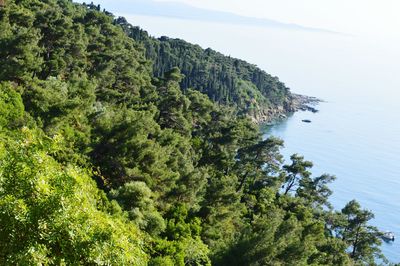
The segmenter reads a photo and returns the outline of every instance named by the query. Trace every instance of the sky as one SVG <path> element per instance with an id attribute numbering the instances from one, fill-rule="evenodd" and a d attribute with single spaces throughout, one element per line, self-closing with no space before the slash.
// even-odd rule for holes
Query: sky
<path id="1" fill-rule="evenodd" d="M 227 24 L 274 28 L 293 30 L 308 31 L 330 33 L 338 33 L 327 30 L 318 28 L 308 27 L 292 23 L 286 23 L 266 18 L 242 15 L 224 10 L 208 9 L 204 7 L 196 7 L 190 4 L 175 2 L 165 2 L 146 0 L 120 0 L 108 5 L 105 4 L 106 8 L 116 14 L 128 17 L 134 15 L 180 19 L 193 21 L 210 22 Z"/>
<path id="2" fill-rule="evenodd" d="M 380 32 L 386 34 L 395 34 L 400 25 L 400 1 L 396 0 L 278 0 L 206 0 L 176 0 L 176 2 L 180 2 L 199 7 L 229 11 L 242 15 L 258 17 L 266 17 L 284 22 L 300 24 L 311 27 L 325 28 L 336 31 L 356 33 Z M 157 0 L 160 1 L 168 1 L 166 0 Z"/>
<path id="3" fill-rule="evenodd" d="M 175 0 L 172 2 L 184 4 L 200 8 L 228 12 L 243 16 L 275 20 L 284 23 L 293 23 L 307 27 L 320 28 L 343 33 L 369 36 L 379 39 L 400 41 L 400 17 L 398 14 L 400 11 L 400 0 Z M 138 2 L 134 0 L 98 0 L 94 3 L 100 3 L 109 10 L 113 10 L 119 3 Z M 171 2 L 171 0 L 156 0 L 152 1 L 148 0 L 143 2 Z"/>

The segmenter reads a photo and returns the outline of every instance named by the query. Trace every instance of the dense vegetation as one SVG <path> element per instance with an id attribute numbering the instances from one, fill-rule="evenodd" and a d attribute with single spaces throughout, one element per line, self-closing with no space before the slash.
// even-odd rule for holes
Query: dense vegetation
<path id="1" fill-rule="evenodd" d="M 228 57 L 209 48 L 204 50 L 200 46 L 191 44 L 179 39 L 172 39 L 165 36 L 157 39 L 149 36 L 147 32 L 137 27 L 130 25 L 125 19 L 120 17 L 114 22 L 123 28 L 127 35 L 144 45 L 146 49 L 146 58 L 150 59 L 153 63 L 153 73 L 155 77 L 163 77 L 164 73 L 168 71 L 173 67 L 179 67 L 183 75 L 183 79 L 180 83 L 182 89 L 194 88 L 199 91 L 206 94 L 214 101 L 225 105 L 232 106 L 241 114 L 248 114 L 255 117 L 259 112 L 267 112 L 272 109 L 279 107 L 286 110 L 291 110 L 291 101 L 292 97 L 288 88 L 276 77 L 271 76 L 256 66 L 239 59 Z"/>
<path id="2" fill-rule="evenodd" d="M 310 171 L 312 164 L 299 155 L 293 155 L 289 164 L 285 166 L 279 151 L 283 144 L 281 140 L 273 138 L 263 140 L 257 127 L 245 116 L 240 116 L 233 108 L 216 103 L 242 97 L 240 87 L 226 85 L 220 81 L 243 82 L 253 89 L 255 84 L 266 101 L 278 103 L 277 95 L 288 95 L 288 90 L 274 78 L 265 83 L 262 77 L 270 77 L 244 62 L 226 58 L 212 51 L 202 51 L 197 48 L 199 54 L 209 54 L 208 60 L 219 61 L 220 71 L 210 71 L 207 61 L 195 56 L 196 66 L 206 72 L 204 79 L 195 80 L 197 71 L 184 77 L 178 69 L 187 61 L 164 61 L 153 69 L 152 62 L 145 57 L 153 52 L 126 34 L 127 25 L 94 5 L 79 5 L 67 0 L 8 0 L 0 12 L 0 265 L 7 265 L 306 265 L 373 265 L 381 255 L 378 230 L 367 223 L 374 216 L 352 200 L 340 212 L 332 210 L 328 198 L 331 193 L 327 185 L 335 178 L 329 174 L 313 178 Z M 160 47 L 168 46 L 172 55 L 179 45 L 189 45 L 179 41 L 160 40 Z M 263 88 L 267 84 L 278 86 L 275 92 Z M 246 72 L 257 76 L 250 85 Z M 228 74 L 233 63 L 237 69 L 237 74 Z M 195 86 L 212 97 L 190 88 Z M 227 78 L 210 78 L 213 73 Z M 152 75 L 159 68 L 166 72 Z"/>

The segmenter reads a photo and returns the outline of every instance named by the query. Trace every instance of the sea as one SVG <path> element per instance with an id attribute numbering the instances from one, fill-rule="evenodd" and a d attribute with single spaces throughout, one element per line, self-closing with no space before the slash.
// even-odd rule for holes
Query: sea
<path id="1" fill-rule="evenodd" d="M 363 208 L 372 211 L 376 216 L 370 223 L 382 231 L 392 231 L 396 236 L 400 237 L 400 165 L 400 124 L 394 121 L 399 121 L 399 114 L 394 108 L 388 112 L 388 106 L 369 106 L 364 103 L 357 104 L 350 102 L 326 101 L 318 105 L 319 113 L 303 112 L 298 112 L 272 126 L 262 127 L 266 137 L 277 136 L 285 141 L 285 147 L 282 152 L 288 164 L 290 156 L 294 153 L 298 153 L 314 163 L 312 170 L 315 177 L 325 173 L 333 174 L 338 178 L 329 186 L 333 191 L 330 201 L 337 210 L 343 208 L 348 201 L 355 199 L 361 204 Z M 399 262 L 400 239 L 394 241 L 384 242 L 381 248 L 385 256 L 392 262 Z M 301 120 L 311 120 L 311 123 L 305 123 Z"/>
<path id="2" fill-rule="evenodd" d="M 375 216 L 371 223 L 383 231 L 393 231 L 398 238 L 393 242 L 382 244 L 383 254 L 392 262 L 400 262 L 400 91 L 400 38 L 386 38 L 379 34 L 371 35 L 344 33 L 329 33 L 264 27 L 246 26 L 158 17 L 142 16 L 122 13 L 130 23 L 144 28 L 153 36 L 157 37 L 165 35 L 174 38 L 181 38 L 206 48 L 210 47 L 227 55 L 243 59 L 258 66 L 283 81 L 293 92 L 317 97 L 323 100 L 317 107 L 318 113 L 298 112 L 272 126 L 263 127 L 265 137 L 273 135 L 285 140 L 285 146 L 282 151 L 288 163 L 291 154 L 298 153 L 314 163 L 312 171 L 315 176 L 327 173 L 335 175 L 337 179 L 331 186 L 333 193 L 330 200 L 337 210 L 342 209 L 348 201 L 355 199 L 365 208 L 373 212 Z M 303 119 L 309 119 L 312 123 L 303 123 Z"/>

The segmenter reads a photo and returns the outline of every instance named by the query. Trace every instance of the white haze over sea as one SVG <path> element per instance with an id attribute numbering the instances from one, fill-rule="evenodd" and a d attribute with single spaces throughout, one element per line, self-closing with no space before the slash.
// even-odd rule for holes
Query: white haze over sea
<path id="1" fill-rule="evenodd" d="M 331 200 L 336 208 L 340 209 L 349 201 L 355 198 L 366 208 L 374 211 L 376 219 L 372 222 L 382 230 L 390 230 L 400 236 L 400 51 L 400 15 L 400 1 L 336 0 L 282 0 L 278 1 L 264 0 L 200 0 L 181 0 L 177 1 L 196 7 L 217 10 L 211 11 L 210 19 L 187 19 L 176 13 L 170 16 L 164 12 L 149 16 L 148 11 L 135 12 L 135 8 L 121 8 L 120 1 L 103 0 L 100 4 L 117 15 L 125 16 L 131 24 L 140 26 L 154 36 L 159 37 L 163 35 L 175 38 L 181 38 L 206 48 L 210 47 L 227 55 L 243 59 L 257 65 L 271 74 L 277 76 L 294 92 L 319 97 L 327 102 L 320 104 L 320 112 L 316 114 L 299 112 L 286 121 L 269 129 L 265 136 L 272 134 L 284 138 L 286 147 L 283 152 L 286 158 L 296 152 L 305 155 L 306 159 L 314 161 L 314 174 L 331 173 L 338 178 L 332 186 L 334 193 Z M 249 24 L 215 21 L 215 14 L 221 11 L 234 13 L 242 17 L 254 17 L 285 24 L 287 26 Z M 394 243 L 382 245 L 385 254 L 392 262 L 400 262 L 400 243 L 398 238 Z M 312 119 L 312 124 L 301 123 L 301 119 Z M 137 3 L 141 1 L 123 0 L 123 3 Z M 314 31 L 315 27 L 327 31 Z M 287 27 L 293 22 L 296 27 Z"/>

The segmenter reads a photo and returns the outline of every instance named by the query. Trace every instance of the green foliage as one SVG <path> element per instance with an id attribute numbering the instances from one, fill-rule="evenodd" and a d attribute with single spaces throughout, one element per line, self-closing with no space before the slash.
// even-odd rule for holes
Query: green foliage
<path id="1" fill-rule="evenodd" d="M 284 168 L 287 173 L 287 174 L 285 178 L 285 183 L 283 187 L 284 189 L 284 195 L 286 195 L 290 192 L 297 189 L 300 184 L 300 181 L 305 179 L 309 179 L 311 173 L 307 170 L 313 166 L 312 162 L 306 161 L 304 161 L 304 157 L 297 154 L 295 154 L 291 156 L 292 165 L 285 165 Z"/>
<path id="2" fill-rule="evenodd" d="M 156 77 L 163 77 L 164 73 L 177 66 L 185 76 L 181 77 L 177 76 L 176 80 L 179 81 L 183 89 L 195 88 L 201 92 L 207 94 L 213 101 L 235 107 L 239 113 L 245 113 L 250 115 L 254 115 L 261 110 L 266 110 L 280 106 L 285 108 L 291 97 L 289 90 L 277 77 L 273 77 L 260 69 L 256 66 L 241 60 L 225 56 L 209 48 L 204 50 L 200 46 L 191 44 L 179 39 L 172 39 L 164 36 L 158 39 L 152 38 L 144 31 L 138 27 L 134 27 L 128 23 L 125 19 L 120 17 L 114 22 L 121 26 L 128 35 L 146 47 L 146 58 L 153 60 L 153 72 Z"/>
<path id="3" fill-rule="evenodd" d="M 147 257 L 143 250 L 143 236 L 135 226 L 118 217 L 113 217 L 101 211 L 98 207 L 102 202 L 99 191 L 86 171 L 71 166 L 63 167 L 47 154 L 57 148 L 59 135 L 52 140 L 42 140 L 36 136 L 35 132 L 24 128 L 19 138 L 13 139 L 3 136 L 0 157 L 0 221 L 2 225 L 0 229 L 0 260 L 1 264 L 25 265 L 30 264 L 92 264 L 107 265 L 111 263 L 115 265 L 128 264 L 145 265 Z"/>
<path id="4" fill-rule="evenodd" d="M 150 261 L 148 265 L 155 265 L 160 266 L 169 265 L 173 265 L 186 266 L 184 265 L 198 266 L 202 265 L 209 266 L 212 264 L 208 256 L 209 251 L 207 246 L 203 243 L 199 237 L 195 238 L 182 238 L 178 241 L 173 241 L 159 240 L 155 247 L 156 253 Z"/>
<path id="5" fill-rule="evenodd" d="M 21 96 L 16 91 L 10 83 L 0 83 L 0 129 L 9 128 L 18 124 L 18 120 L 22 119 L 24 115 L 24 106 L 22 102 Z"/>
<path id="6" fill-rule="evenodd" d="M 316 208 L 319 207 L 327 207 L 331 208 L 331 205 L 328 200 L 329 197 L 332 193 L 328 186 L 328 184 L 334 181 L 336 177 L 328 174 L 324 174 L 315 178 L 303 177 L 299 183 L 299 187 L 297 191 L 297 195 L 302 198 L 306 200 L 309 204 Z"/>
<path id="7" fill-rule="evenodd" d="M 373 215 L 352 201 L 340 213 L 330 210 L 328 184 L 335 179 L 330 174 L 312 178 L 312 164 L 299 155 L 292 155 L 292 164 L 284 165 L 280 152 L 283 142 L 275 137 L 263 140 L 260 130 L 247 116 L 274 109 L 286 109 L 292 96 L 283 83 L 253 65 L 183 41 L 164 37 L 155 40 L 145 32 L 128 24 L 124 18 L 116 18 L 95 4 L 81 5 L 68 0 L 8 0 L 6 6 L 0 8 L 0 205 L 0 264 L 10 265 L 231 265 L 373 265 L 381 255 L 379 251 L 379 231 L 367 223 Z"/>
<path id="8" fill-rule="evenodd" d="M 159 234 L 166 228 L 165 223 L 161 215 L 156 210 L 154 202 L 152 198 L 152 191 L 148 188 L 146 184 L 142 182 L 129 182 L 131 183 L 126 183 L 121 187 L 116 190 L 112 190 L 110 193 L 110 197 L 117 200 L 117 201 L 124 209 L 124 210 L 128 211 L 129 217 L 132 220 L 143 230 L 154 236 Z"/>
<path id="9" fill-rule="evenodd" d="M 283 141 L 272 137 L 239 150 L 237 155 L 238 161 L 236 167 L 241 180 L 238 189 L 238 191 L 242 190 L 246 185 L 246 190 L 250 190 L 258 184 L 265 185 L 266 182 L 272 183 L 274 179 L 270 176 L 279 172 L 283 159 L 278 150 L 283 146 Z"/>
<path id="10" fill-rule="evenodd" d="M 376 227 L 368 225 L 367 222 L 375 216 L 370 211 L 361 209 L 360 204 L 354 200 L 352 200 L 342 209 L 343 223 L 338 229 L 338 233 L 342 238 L 350 247 L 350 257 L 357 263 L 364 265 L 375 265 L 375 258 L 377 257 L 384 258 L 378 247 L 381 245 L 380 233 Z"/>
<path id="11" fill-rule="evenodd" d="M 174 129 L 174 131 L 186 136 L 190 135 L 190 124 L 188 120 L 185 116 L 188 112 L 189 107 L 190 103 L 189 99 L 183 95 L 178 83 L 181 77 L 179 69 L 175 68 L 166 74 L 166 79 L 160 86 L 158 90 L 158 94 L 160 99 L 158 104 L 159 116 L 157 120 L 158 124 L 163 128 L 169 128 Z"/>
<path id="12" fill-rule="evenodd" d="M 8 1 L 7 8 L 0 8 L 0 25 L 1 29 L 0 36 L 0 65 L 2 66 L 0 69 L 0 80 L 21 81 L 29 78 L 40 70 L 42 60 L 39 54 L 41 50 L 39 43 L 40 30 L 33 26 L 34 18 L 33 13 L 26 7 L 22 5 L 18 7 L 15 6 L 14 1 Z"/>

